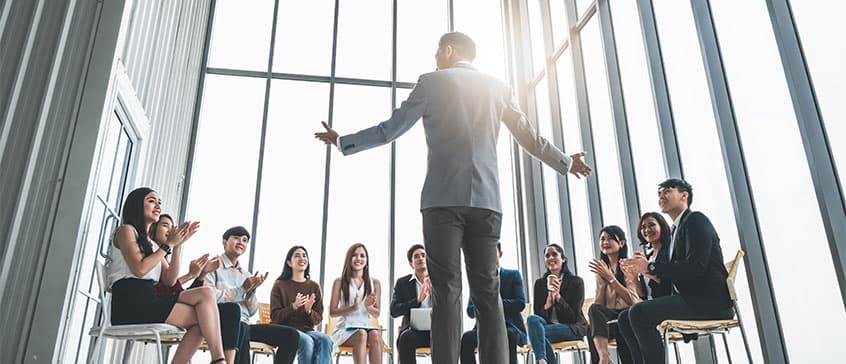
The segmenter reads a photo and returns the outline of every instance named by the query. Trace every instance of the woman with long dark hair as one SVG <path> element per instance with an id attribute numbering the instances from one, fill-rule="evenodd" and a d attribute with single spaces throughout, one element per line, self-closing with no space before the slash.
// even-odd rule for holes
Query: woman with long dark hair
<path id="1" fill-rule="evenodd" d="M 299 364 L 330 363 L 333 350 L 331 337 L 321 332 L 315 331 L 314 327 L 322 322 L 323 307 L 321 290 L 319 285 L 310 279 L 310 265 L 306 248 L 302 246 L 293 246 L 287 253 L 282 273 L 275 282 L 271 292 L 271 317 L 272 323 L 288 326 L 298 330 L 299 338 L 297 355 Z"/>
<path id="2" fill-rule="evenodd" d="M 552 342 L 579 340 L 586 335 L 587 323 L 582 311 L 582 306 L 584 302 L 584 283 L 581 278 L 572 274 L 566 266 L 567 259 L 561 246 L 554 244 L 548 244 L 544 251 L 544 262 L 548 271 L 534 282 L 533 307 L 534 314 L 527 317 L 527 324 L 528 338 L 538 363 L 543 364 L 557 364 L 556 356 L 551 346 Z"/>
<path id="3" fill-rule="evenodd" d="M 225 357 L 238 358 L 237 349 L 249 344 L 249 334 L 240 328 L 241 310 L 237 303 L 229 302 L 217 303 L 218 307 L 222 342 Z M 189 281 L 194 280 L 190 288 L 202 287 L 206 275 L 220 267 L 220 257 L 209 258 L 209 254 L 205 254 L 190 262 L 188 273 L 179 277 L 173 285 L 169 286 L 163 281 L 156 282 L 156 291 L 159 296 L 177 295 L 184 290 L 183 285 Z M 161 214 L 158 221 L 152 224 L 149 233 L 150 239 L 157 244 L 166 244 L 169 235 L 174 232 L 175 226 L 173 218 L 168 214 Z M 172 248 L 169 269 L 179 270 L 178 266 L 183 245 Z M 247 353 L 242 353 L 243 357 L 248 357 Z"/>
<path id="4" fill-rule="evenodd" d="M 601 229 L 599 237 L 600 259 L 589 262 L 589 268 L 596 276 L 596 286 L 595 301 L 590 307 L 588 313 L 590 320 L 589 338 L 588 342 L 591 354 L 591 363 L 596 364 L 611 364 L 608 347 L 609 338 L 620 338 L 616 325 L 609 325 L 607 321 L 616 319 L 621 311 L 640 301 L 637 291 L 637 287 L 640 283 L 635 275 L 623 273 L 619 262 L 628 256 L 628 246 L 624 231 L 619 226 L 609 225 Z M 618 352 L 621 363 L 631 363 L 632 359 L 624 340 L 617 340 Z"/>
<path id="5" fill-rule="evenodd" d="M 186 290 L 177 295 L 157 296 L 154 286 L 156 282 L 163 281 L 165 285 L 171 286 L 176 282 L 178 271 L 171 268 L 167 258 L 173 248 L 181 245 L 197 231 L 199 223 L 187 222 L 172 230 L 165 243 L 155 247 L 148 235 L 152 224 L 158 220 L 161 213 L 161 200 L 155 191 L 147 187 L 134 190 L 127 196 L 123 207 L 121 224 L 116 231 L 109 253 L 108 280 L 112 293 L 112 307 L 111 322 L 117 324 L 167 323 L 187 330 L 175 353 L 173 363 L 187 363 L 205 337 L 215 363 L 225 362 L 232 364 L 235 359 L 225 357 L 221 341 L 218 309 L 214 293 L 210 288 L 203 287 Z"/>
<path id="6" fill-rule="evenodd" d="M 332 291 L 329 310 L 330 316 L 341 317 L 335 330 L 332 334 L 332 338 L 337 346 L 353 346 L 353 359 L 355 364 L 367 364 L 369 346 L 369 363 L 374 364 L 381 364 L 383 342 L 378 328 L 371 325 L 370 316 L 378 318 L 380 314 L 381 290 L 379 280 L 370 278 L 369 269 L 369 257 L 366 247 L 360 243 L 354 243 L 348 250 L 345 257 L 342 275 L 334 281 Z"/>
<path id="7" fill-rule="evenodd" d="M 646 212 L 642 216 L 639 222 L 638 239 L 645 252 L 647 259 L 651 262 L 658 260 L 669 261 L 668 249 L 663 249 L 669 246 L 671 235 L 671 230 L 669 225 L 661 214 L 656 212 Z M 638 295 L 644 299 L 649 299 L 670 295 L 673 286 L 668 282 L 662 283 L 660 279 L 654 276 L 645 273 L 642 278 L 645 282 L 638 286 Z"/>

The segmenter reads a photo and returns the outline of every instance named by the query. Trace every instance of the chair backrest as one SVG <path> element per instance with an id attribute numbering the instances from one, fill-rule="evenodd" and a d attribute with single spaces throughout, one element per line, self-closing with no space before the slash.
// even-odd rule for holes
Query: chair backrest
<path id="1" fill-rule="evenodd" d="M 745 254 L 743 250 L 739 249 L 736 254 L 733 260 L 726 262 L 725 266 L 728 273 L 727 279 L 726 280 L 731 300 L 736 302 L 737 298 L 735 287 L 735 280 L 739 266 L 739 264 Z"/>
<path id="2" fill-rule="evenodd" d="M 329 335 L 331 335 L 335 329 L 336 325 L 337 327 L 337 322 L 338 318 L 330 315 L 327 320 L 325 325 L 324 326 L 324 332 Z"/>
<path id="3" fill-rule="evenodd" d="M 259 316 L 258 323 L 261 324 L 267 324 L 271 323 L 271 321 L 270 304 L 266 303 L 259 303 Z"/>
<path id="4" fill-rule="evenodd" d="M 589 317 L 588 313 L 590 306 L 594 303 L 595 299 L 596 298 L 585 298 L 583 303 L 582 310 L 583 315 L 589 324 Z"/>
<path id="5" fill-rule="evenodd" d="M 107 293 L 108 287 L 107 288 L 106 269 L 104 263 L 99 260 L 95 260 L 95 268 L 99 289 L 99 295 L 101 306 L 101 320 L 100 325 L 101 329 L 111 326 L 110 315 L 111 311 L 109 298 Z"/>

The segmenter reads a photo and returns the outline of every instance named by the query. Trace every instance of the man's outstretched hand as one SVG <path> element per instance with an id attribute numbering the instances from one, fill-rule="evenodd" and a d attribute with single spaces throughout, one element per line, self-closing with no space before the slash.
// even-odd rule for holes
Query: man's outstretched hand
<path id="1" fill-rule="evenodd" d="M 590 175 L 592 171 L 591 167 L 584 162 L 583 159 L 588 153 L 583 151 L 570 156 L 572 161 L 571 166 L 569 172 L 578 178 L 582 176 L 586 177 Z"/>
<path id="2" fill-rule="evenodd" d="M 337 142 L 339 135 L 336 131 L 329 127 L 329 125 L 325 121 L 321 121 L 322 125 L 325 128 L 326 132 L 318 132 L 314 134 L 315 138 L 318 139 L 328 145 L 328 144 L 337 145 Z"/>

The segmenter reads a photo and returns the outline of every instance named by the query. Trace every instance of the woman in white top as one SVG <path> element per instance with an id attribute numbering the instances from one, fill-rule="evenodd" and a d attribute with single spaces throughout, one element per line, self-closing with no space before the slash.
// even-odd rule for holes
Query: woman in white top
<path id="1" fill-rule="evenodd" d="M 114 235 L 113 244 L 110 248 L 109 281 L 112 293 L 112 309 L 111 320 L 113 324 L 165 323 L 188 329 L 177 349 L 172 363 L 187 363 L 205 337 L 215 363 L 225 362 L 232 364 L 235 358 L 225 357 L 221 342 L 219 317 L 215 294 L 210 287 L 191 288 L 176 295 L 161 297 L 156 294 L 154 286 L 159 279 L 169 286 L 175 284 L 179 268 L 170 266 L 167 257 L 173 248 L 178 247 L 195 233 L 200 224 L 187 222 L 171 230 L 166 243 L 157 246 L 147 237 L 151 225 L 157 221 L 161 212 L 161 201 L 156 192 L 148 188 L 138 188 L 128 195 L 123 206 L 121 223 Z"/>
<path id="2" fill-rule="evenodd" d="M 381 290 L 379 280 L 370 279 L 367 248 L 362 244 L 356 243 L 351 246 L 346 253 L 342 275 L 333 282 L 329 311 L 330 316 L 335 317 L 341 316 L 335 330 L 332 334 L 332 338 L 336 346 L 351 346 L 353 350 L 353 359 L 355 364 L 363 364 L 367 362 L 368 354 L 367 348 L 370 347 L 369 354 L 369 363 L 374 364 L 381 364 L 383 344 L 379 327 L 373 327 L 370 321 L 370 316 L 378 318 L 380 314 L 380 300 Z"/>

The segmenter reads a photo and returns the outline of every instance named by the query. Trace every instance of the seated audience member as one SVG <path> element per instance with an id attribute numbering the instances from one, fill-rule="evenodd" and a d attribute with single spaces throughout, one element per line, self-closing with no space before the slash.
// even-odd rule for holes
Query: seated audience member
<path id="1" fill-rule="evenodd" d="M 333 350 L 332 339 L 327 335 L 313 329 L 322 322 L 323 309 L 322 296 L 319 284 L 310 279 L 310 265 L 306 249 L 301 246 L 293 246 L 287 253 L 282 273 L 275 282 L 271 294 L 271 318 L 273 323 L 288 326 L 296 329 L 298 336 L 298 348 L 297 355 L 299 364 L 330 363 Z"/>
<path id="2" fill-rule="evenodd" d="M 399 354 L 399 364 L 416 364 L 416 348 L 430 347 L 430 331 L 421 331 L 413 330 L 410 326 L 410 309 L 415 308 L 431 308 L 431 286 L 428 276 L 425 248 L 420 244 L 414 244 L 407 252 L 407 257 L 409 264 L 413 270 L 413 273 L 397 279 L 390 306 L 391 316 L 395 318 L 402 316 L 402 323 L 397 338 L 397 346 Z"/>
<path id="3" fill-rule="evenodd" d="M 267 273 L 262 275 L 257 272 L 252 274 L 241 266 L 239 259 L 245 252 L 250 241 L 250 234 L 244 227 L 236 226 L 225 231 L 222 237 L 224 253 L 219 256 L 220 267 L 204 276 L 205 285 L 214 287 L 218 302 L 225 303 L 235 303 L 239 306 L 240 330 L 248 340 L 241 340 L 238 356 L 238 362 L 242 364 L 250 364 L 250 341 L 260 342 L 277 347 L 274 364 L 292 363 L 295 355 L 299 338 L 297 330 L 293 328 L 277 324 L 258 324 L 250 325 L 249 320 L 258 310 L 258 301 L 254 291 L 266 280 Z"/>
<path id="4" fill-rule="evenodd" d="M 670 228 L 663 216 L 659 213 L 655 212 L 647 212 L 642 215 L 639 224 L 638 237 L 640 245 L 644 247 L 644 252 L 648 262 L 654 262 L 658 260 L 669 261 L 666 247 L 669 246 L 670 236 Z M 649 299 L 671 295 L 672 286 L 669 280 L 664 281 L 647 273 L 639 275 L 643 282 L 638 287 L 638 295 L 644 299 Z"/>
<path id="5" fill-rule="evenodd" d="M 122 211 L 122 220 L 114 235 L 113 243 L 109 251 L 108 282 L 112 292 L 112 307 L 111 320 L 114 325 L 150 323 L 167 323 L 187 330 L 178 347 L 172 363 L 188 363 L 204 338 L 208 344 L 214 363 L 226 362 L 230 364 L 234 363 L 234 351 L 225 355 L 221 340 L 219 314 L 213 290 L 206 287 L 193 288 L 174 295 L 162 297 L 156 295 L 154 285 L 160 279 L 167 287 L 175 284 L 178 273 L 176 269 L 172 269 L 167 259 L 173 248 L 181 245 L 196 232 L 199 224 L 187 222 L 172 230 L 165 244 L 157 246 L 151 242 L 148 233 L 152 224 L 157 221 L 161 212 L 161 200 L 156 192 L 148 188 L 138 188 L 127 195 Z"/>
<path id="6" fill-rule="evenodd" d="M 218 309 L 220 317 L 221 337 L 225 355 L 238 357 L 236 350 L 245 342 L 249 345 L 248 333 L 240 329 L 241 310 L 236 303 L 218 303 Z M 209 253 L 204 255 L 190 262 L 189 272 L 178 278 L 174 284 L 169 286 L 162 281 L 156 283 L 156 294 L 161 297 L 176 295 L 183 291 L 183 284 L 192 279 L 194 280 L 190 288 L 202 287 L 206 274 L 218 268 L 220 261 L 218 257 L 209 259 Z M 152 224 L 149 233 L 150 239 L 157 244 L 165 244 L 168 238 L 168 234 L 173 230 L 174 222 L 171 216 L 167 214 L 161 214 L 158 221 Z M 182 249 L 182 245 L 173 248 L 170 260 L 171 264 L 170 269 L 178 269 Z"/>
<path id="7" fill-rule="evenodd" d="M 617 325 L 608 325 L 608 320 L 616 320 L 622 310 L 640 301 L 637 291 L 640 283 L 635 274 L 624 274 L 619 264 L 619 260 L 628 256 L 628 246 L 624 232 L 619 226 L 611 225 L 601 229 L 599 239 L 600 259 L 589 262 L 590 271 L 596 274 L 596 286 L 595 301 L 589 308 L 588 314 L 590 323 L 588 337 L 592 364 L 608 364 L 612 363 L 609 352 L 609 338 L 617 339 L 617 349 L 620 362 L 627 364 L 632 362 L 631 356 L 624 340 L 620 339 Z"/>
<path id="8" fill-rule="evenodd" d="M 635 274 L 647 274 L 671 284 L 672 294 L 635 304 L 619 315 L 619 324 L 636 363 L 663 363 L 665 359 L 664 345 L 656 326 L 666 319 L 689 320 L 709 320 L 728 319 L 734 316 L 726 282 L 727 275 L 718 236 L 709 219 L 702 213 L 689 210 L 693 197 L 691 184 L 679 179 L 669 179 L 659 185 L 658 196 L 660 209 L 673 220 L 669 244 L 666 248 L 668 260 L 659 259 L 650 262 L 643 253 L 636 253 L 633 257 L 620 261 L 625 271 Z M 630 337 L 627 332 L 634 333 Z"/>
<path id="9" fill-rule="evenodd" d="M 505 269 L 500 266 L 502 254 L 501 243 L 498 243 L 496 264 L 499 269 L 500 285 L 500 293 L 505 319 L 508 342 L 509 364 L 517 364 L 516 350 L 518 345 L 525 345 L 527 340 L 526 331 L 523 321 L 522 314 L 526 301 L 523 289 L 522 278 L 518 270 Z M 478 346 L 478 335 L 477 326 L 471 330 L 464 333 L 461 339 L 460 364 L 476 364 L 474 351 Z M 467 313 L 470 318 L 476 318 L 475 306 L 471 296 L 467 308 Z"/>
<path id="10" fill-rule="evenodd" d="M 333 284 L 329 310 L 330 317 L 341 317 L 331 337 L 336 346 L 351 346 L 353 350 L 353 363 L 358 364 L 367 364 L 368 355 L 370 364 L 380 364 L 382 357 L 382 340 L 379 328 L 371 325 L 370 316 L 378 318 L 380 314 L 380 297 L 381 293 L 380 284 L 377 279 L 371 279 L 369 272 L 369 257 L 366 247 L 360 243 L 356 243 L 349 248 L 345 256 L 344 265 L 341 277 L 337 278 Z"/>
<path id="11" fill-rule="evenodd" d="M 562 247 L 556 244 L 548 244 L 545 250 L 545 264 L 548 270 L 542 277 L 535 281 L 533 291 L 533 308 L 534 314 L 527 318 L 528 339 L 531 344 L 536 359 L 539 364 L 557 364 L 556 356 L 550 345 L 554 342 L 578 340 L 584 337 L 587 331 L 587 322 L 582 312 L 582 306 L 584 302 L 584 283 L 581 278 L 572 274 L 566 266 L 566 258 Z"/>

